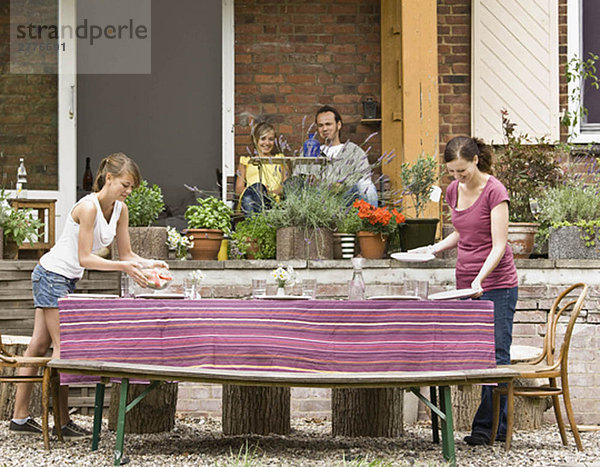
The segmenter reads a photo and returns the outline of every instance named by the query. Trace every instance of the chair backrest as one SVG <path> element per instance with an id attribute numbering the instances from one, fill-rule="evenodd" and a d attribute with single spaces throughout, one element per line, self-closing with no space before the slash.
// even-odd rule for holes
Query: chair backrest
<path id="1" fill-rule="evenodd" d="M 0 363 L 4 362 L 7 363 L 14 363 L 14 358 L 13 360 L 14 355 L 5 348 L 2 341 L 2 336 L 0 333 Z"/>
<path id="2" fill-rule="evenodd" d="M 576 321 L 583 306 L 588 287 L 585 283 L 578 283 L 569 287 L 560 294 L 554 302 L 550 310 L 548 317 L 547 328 L 544 343 L 544 354 L 548 365 L 557 367 L 561 365 L 566 369 L 568 361 L 568 353 L 574 326 Z M 556 354 L 556 338 L 558 322 L 561 317 L 570 315 L 558 356 Z M 579 296 L 573 295 L 569 296 L 573 291 L 579 290 Z"/>

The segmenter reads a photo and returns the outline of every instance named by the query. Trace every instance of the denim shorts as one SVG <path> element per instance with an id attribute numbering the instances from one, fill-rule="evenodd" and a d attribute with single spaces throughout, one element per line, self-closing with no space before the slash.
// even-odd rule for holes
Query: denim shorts
<path id="1" fill-rule="evenodd" d="M 48 271 L 38 264 L 34 269 L 32 273 L 32 288 L 35 308 L 58 308 L 58 299 L 64 297 L 68 294 L 74 291 L 78 279 L 70 279 L 62 275 Z"/>

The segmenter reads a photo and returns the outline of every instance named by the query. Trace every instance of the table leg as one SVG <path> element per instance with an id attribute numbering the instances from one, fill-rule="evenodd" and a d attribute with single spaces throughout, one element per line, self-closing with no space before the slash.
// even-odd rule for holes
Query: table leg
<path id="1" fill-rule="evenodd" d="M 102 418 L 104 398 L 105 388 L 105 384 L 101 382 L 101 383 L 96 384 L 95 398 L 94 415 L 93 431 L 92 444 L 92 452 L 98 449 L 99 438 L 100 436 Z"/>
<path id="2" fill-rule="evenodd" d="M 439 419 L 436 413 L 432 409 L 431 413 L 432 433 L 433 443 L 439 444 L 440 440 L 439 439 Z M 437 406 L 437 386 L 430 386 L 430 400 L 433 405 Z"/>
<path id="3" fill-rule="evenodd" d="M 442 422 L 442 447 L 444 459 L 454 467 L 456 464 L 455 448 L 454 443 L 452 410 L 450 386 L 439 386 L 440 398 L 440 407 L 445 416 Z"/>
<path id="4" fill-rule="evenodd" d="M 124 436 L 126 411 L 127 407 L 127 399 L 129 384 L 129 378 L 123 378 L 121 381 L 118 416 L 117 421 L 117 425 L 116 442 L 114 456 L 114 465 L 116 466 L 121 465 L 123 458 Z"/>

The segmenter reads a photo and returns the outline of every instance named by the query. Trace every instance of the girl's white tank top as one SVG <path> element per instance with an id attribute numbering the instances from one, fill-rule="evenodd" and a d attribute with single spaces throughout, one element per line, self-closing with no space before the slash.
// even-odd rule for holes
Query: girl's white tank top
<path id="1" fill-rule="evenodd" d="M 122 202 L 116 200 L 110 220 L 107 223 L 95 192 L 85 196 L 74 205 L 68 215 L 63 232 L 51 250 L 40 258 L 40 264 L 47 270 L 64 276 L 71 279 L 80 279 L 83 275 L 84 269 L 79 262 L 78 250 L 79 224 L 72 219 L 72 210 L 79 204 L 85 202 L 94 204 L 96 210 L 96 216 L 93 231 L 93 241 L 92 252 L 97 252 L 100 248 L 109 246 L 116 234 L 116 229 L 122 208 Z"/>

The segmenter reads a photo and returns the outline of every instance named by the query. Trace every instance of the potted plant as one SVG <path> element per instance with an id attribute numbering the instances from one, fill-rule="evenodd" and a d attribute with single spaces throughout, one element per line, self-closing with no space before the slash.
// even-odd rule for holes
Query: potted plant
<path id="1" fill-rule="evenodd" d="M 230 257 L 240 257 L 244 256 L 248 259 L 274 259 L 276 256 L 276 250 L 277 232 L 276 228 L 269 224 L 265 215 L 261 212 L 254 215 L 237 223 L 235 227 L 235 231 L 231 234 L 231 239 L 229 243 L 230 253 Z"/>
<path id="2" fill-rule="evenodd" d="M 2 257 L 5 259 L 17 260 L 18 256 L 18 248 L 26 241 L 33 243 L 37 240 L 40 230 L 43 226 L 43 221 L 33 217 L 33 210 L 29 209 L 14 209 L 9 206 L 3 191 L 0 194 L 0 228 L 3 232 L 3 252 Z"/>
<path id="3" fill-rule="evenodd" d="M 349 259 L 354 256 L 356 240 L 356 235 L 361 227 L 361 220 L 358 216 L 358 208 L 351 207 L 346 214 L 341 217 L 337 225 L 336 230 L 333 234 L 334 236 L 334 259 Z"/>
<path id="4" fill-rule="evenodd" d="M 185 232 L 186 236 L 194 243 L 190 250 L 193 260 L 216 260 L 225 233 L 229 234 L 231 221 L 232 209 L 225 204 L 222 200 L 215 197 L 197 198 L 197 204 L 188 206 L 184 215 L 188 222 L 188 227 Z"/>
<path id="5" fill-rule="evenodd" d="M 422 154 L 415 163 L 411 165 L 406 162 L 401 165 L 400 178 L 403 190 L 401 194 L 406 195 L 412 206 L 404 206 L 403 211 L 405 212 L 412 207 L 415 213 L 415 218 L 407 218 L 405 227 L 399 232 L 402 251 L 434 243 L 437 226 L 439 218 L 424 218 L 425 209 L 433 196 L 434 186 L 438 179 L 438 162 L 435 156 Z"/>
<path id="6" fill-rule="evenodd" d="M 361 221 L 361 227 L 357 234 L 359 241 L 362 257 L 372 259 L 378 259 L 382 258 L 385 252 L 387 238 L 392 233 L 401 225 L 405 223 L 405 217 L 394 208 L 390 210 L 388 207 L 376 207 L 362 200 L 356 200 L 352 206 L 358 209 L 357 216 Z"/>
<path id="7" fill-rule="evenodd" d="M 126 198 L 125 203 L 128 207 L 129 215 L 129 233 L 131 242 L 132 250 L 142 257 L 160 259 L 167 259 L 168 255 L 167 240 L 167 230 L 164 226 L 151 226 L 158 218 L 159 214 L 163 211 L 165 206 L 161 188 L 155 184 L 150 187 L 147 181 L 143 180 L 139 186 L 133 190 L 130 195 Z M 117 257 L 116 253 L 113 248 L 113 257 Z"/>
<path id="8" fill-rule="evenodd" d="M 538 228 L 534 214 L 531 209 L 531 204 L 540 199 L 546 188 L 556 186 L 564 180 L 564 171 L 560 164 L 564 149 L 560 146 L 551 145 L 544 137 L 532 141 L 527 135 L 515 133 L 516 124 L 512 123 L 509 118 L 507 110 L 502 110 L 502 122 L 506 145 L 496 148 L 495 176 L 501 181 L 508 191 L 510 199 L 509 236 L 508 241 L 512 248 L 515 258 L 528 258 L 534 247 L 534 238 Z"/>
<path id="9" fill-rule="evenodd" d="M 170 249 L 174 250 L 176 260 L 177 259 L 184 260 L 188 258 L 187 257 L 188 249 L 194 245 L 193 244 L 188 237 L 181 234 L 179 232 L 176 228 L 171 226 L 166 226 L 167 234 L 167 239 L 166 243 L 169 248 Z"/>
<path id="10" fill-rule="evenodd" d="M 539 200 L 539 211 L 538 218 L 540 225 L 538 236 L 540 240 L 548 239 L 548 258 L 563 259 L 569 258 L 576 259 L 600 259 L 600 251 L 599 235 L 600 227 L 600 198 L 597 192 L 597 176 L 591 181 L 585 181 L 581 179 L 570 180 L 564 184 L 548 189 Z"/>

